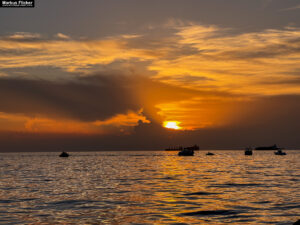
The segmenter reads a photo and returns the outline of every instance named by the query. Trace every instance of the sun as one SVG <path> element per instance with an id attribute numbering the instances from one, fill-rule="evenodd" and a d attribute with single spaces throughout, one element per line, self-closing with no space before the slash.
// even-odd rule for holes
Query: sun
<path id="1" fill-rule="evenodd" d="M 165 121 L 163 124 L 163 125 L 165 128 L 174 129 L 176 130 L 183 129 L 179 126 L 180 122 L 176 121 Z"/>

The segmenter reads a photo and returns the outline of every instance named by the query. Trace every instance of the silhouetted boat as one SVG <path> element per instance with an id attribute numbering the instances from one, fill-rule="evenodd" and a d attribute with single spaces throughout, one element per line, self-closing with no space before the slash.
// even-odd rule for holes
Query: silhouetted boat
<path id="1" fill-rule="evenodd" d="M 300 219 L 298 220 L 294 223 L 292 224 L 295 225 L 300 225 Z"/>
<path id="2" fill-rule="evenodd" d="M 183 147 L 182 146 L 179 146 L 175 147 L 170 147 L 164 150 L 167 151 L 174 151 L 183 150 Z"/>
<path id="3" fill-rule="evenodd" d="M 185 148 L 177 154 L 179 155 L 177 156 L 193 156 L 194 154 L 194 150 L 193 149 Z"/>
<path id="4" fill-rule="evenodd" d="M 216 154 L 209 152 L 208 152 L 207 151 L 206 155 L 210 155 L 211 156 Z"/>
<path id="5" fill-rule="evenodd" d="M 192 150 L 196 151 L 194 150 L 199 150 L 200 149 L 198 145 L 194 145 L 192 146 L 183 148 L 185 149 Z"/>
<path id="6" fill-rule="evenodd" d="M 195 150 L 193 151 L 198 150 L 200 149 L 198 145 L 192 145 L 194 146 L 184 147 L 184 148 L 181 146 L 170 147 L 164 150 L 167 151 L 180 151 L 186 149 Z"/>
<path id="7" fill-rule="evenodd" d="M 247 147 L 245 150 L 245 155 L 252 155 L 253 154 L 252 149 L 253 148 Z"/>
<path id="8" fill-rule="evenodd" d="M 271 146 L 264 146 L 256 147 L 255 150 L 279 150 L 280 148 L 276 146 L 278 145 L 275 144 Z"/>
<path id="9" fill-rule="evenodd" d="M 286 155 L 286 153 L 281 150 L 283 149 L 279 149 L 279 150 L 273 153 L 276 155 Z"/>
<path id="10" fill-rule="evenodd" d="M 69 154 L 67 152 L 63 152 L 58 156 L 61 157 L 69 157 Z"/>

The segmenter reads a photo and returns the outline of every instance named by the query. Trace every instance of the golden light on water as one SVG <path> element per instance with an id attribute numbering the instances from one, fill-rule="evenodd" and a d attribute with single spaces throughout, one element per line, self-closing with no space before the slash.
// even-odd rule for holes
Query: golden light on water
<path id="1" fill-rule="evenodd" d="M 178 130 L 183 128 L 179 126 L 180 122 L 176 121 L 165 121 L 163 124 L 164 127 L 169 129 L 173 129 Z"/>

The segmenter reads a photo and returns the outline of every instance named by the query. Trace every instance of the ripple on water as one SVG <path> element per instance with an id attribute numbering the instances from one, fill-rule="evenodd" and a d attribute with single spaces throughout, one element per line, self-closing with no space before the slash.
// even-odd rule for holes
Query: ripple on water
<path id="1" fill-rule="evenodd" d="M 179 215 L 188 216 L 209 216 L 226 215 L 235 215 L 240 213 L 240 212 L 233 210 L 203 210 L 201 211 L 190 212 L 182 213 Z"/>
<path id="2" fill-rule="evenodd" d="M 96 204 L 99 201 L 85 200 L 62 200 L 64 201 L 60 201 L 50 202 L 43 206 L 37 206 L 36 210 L 37 209 L 41 209 L 45 208 L 59 210 L 77 209 L 82 208 L 88 207 L 92 205 L 92 208 L 98 208 Z"/>
<path id="3" fill-rule="evenodd" d="M 184 194 L 186 196 L 191 196 L 196 195 L 201 196 L 210 195 L 214 195 L 221 194 L 221 193 L 207 192 L 202 191 L 198 192 L 188 193 Z"/>
<path id="4" fill-rule="evenodd" d="M 231 187 L 268 187 L 268 185 L 259 183 L 226 183 L 224 184 L 218 184 L 210 185 L 210 187 L 224 188 Z"/>

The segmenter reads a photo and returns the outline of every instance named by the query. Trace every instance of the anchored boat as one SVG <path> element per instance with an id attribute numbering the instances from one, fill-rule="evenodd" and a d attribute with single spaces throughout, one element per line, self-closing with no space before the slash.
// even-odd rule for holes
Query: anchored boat
<path id="1" fill-rule="evenodd" d="M 252 155 L 253 154 L 252 149 L 251 147 L 247 147 L 245 150 L 245 155 Z"/>
<path id="2" fill-rule="evenodd" d="M 276 155 L 286 155 L 286 153 L 281 150 L 283 149 L 279 149 L 275 152 L 273 153 Z"/>
<path id="3" fill-rule="evenodd" d="M 67 152 L 63 152 L 58 156 L 61 157 L 69 157 L 69 154 Z"/>
<path id="4" fill-rule="evenodd" d="M 179 155 L 177 156 L 193 156 L 194 154 L 194 150 L 193 149 L 185 148 L 177 154 Z"/>
<path id="5" fill-rule="evenodd" d="M 278 145 L 275 144 L 271 146 L 264 146 L 256 147 L 255 150 L 279 150 L 280 148 L 276 146 Z"/>

